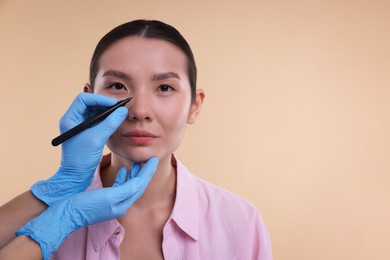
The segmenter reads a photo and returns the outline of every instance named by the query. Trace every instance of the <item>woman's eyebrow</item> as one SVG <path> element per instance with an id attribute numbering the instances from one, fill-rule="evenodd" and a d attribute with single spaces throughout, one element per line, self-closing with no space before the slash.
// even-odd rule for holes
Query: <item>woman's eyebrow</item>
<path id="1" fill-rule="evenodd" d="M 176 78 L 180 80 L 181 79 L 177 73 L 173 72 L 167 72 L 165 73 L 161 73 L 153 75 L 151 79 L 153 81 L 157 81 L 166 79 L 171 78 Z"/>
<path id="2" fill-rule="evenodd" d="M 125 80 L 131 80 L 131 77 L 127 74 L 123 72 L 115 70 L 108 70 L 104 72 L 103 77 L 110 76 L 111 76 Z"/>

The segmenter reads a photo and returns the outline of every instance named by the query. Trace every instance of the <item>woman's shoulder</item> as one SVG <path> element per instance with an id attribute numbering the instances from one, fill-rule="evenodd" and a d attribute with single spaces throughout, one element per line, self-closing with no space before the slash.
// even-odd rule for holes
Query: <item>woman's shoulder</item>
<path id="1" fill-rule="evenodd" d="M 235 215 L 239 214 L 239 212 L 253 217 L 253 214 L 258 214 L 257 208 L 249 201 L 243 197 L 227 189 L 196 176 L 194 176 L 195 181 L 197 185 L 200 206 L 208 207 L 209 211 L 211 209 L 220 210 L 224 212 L 229 211 L 236 211 Z"/>
<path id="2" fill-rule="evenodd" d="M 231 219 L 240 219 L 244 221 L 256 221 L 260 216 L 258 209 L 253 204 L 243 197 L 216 184 L 214 184 L 193 174 L 177 159 L 177 167 L 179 176 L 178 179 L 178 188 L 177 192 L 180 197 L 185 197 L 187 201 L 196 202 L 199 206 L 200 214 L 206 218 L 211 217 L 217 217 L 223 215 L 225 220 L 229 221 Z"/>
<path id="3" fill-rule="evenodd" d="M 209 232 L 219 237 L 219 239 L 228 238 L 226 243 L 230 245 L 236 245 L 241 243 L 240 241 L 244 239 L 248 242 L 256 244 L 256 243 L 260 243 L 262 248 L 268 247 L 269 241 L 269 237 L 268 232 L 261 215 L 257 208 L 252 203 L 246 199 L 226 189 L 195 176 L 195 180 L 198 188 L 200 222 L 204 229 L 211 228 L 205 233 Z M 248 248 L 248 245 L 240 245 L 244 248 Z M 253 248 L 258 248 L 258 245 L 253 245 Z"/>

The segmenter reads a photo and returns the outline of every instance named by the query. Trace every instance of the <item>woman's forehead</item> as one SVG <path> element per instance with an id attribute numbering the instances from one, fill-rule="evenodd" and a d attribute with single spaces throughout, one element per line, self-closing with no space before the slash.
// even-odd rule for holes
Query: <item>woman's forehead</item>
<path id="1" fill-rule="evenodd" d="M 155 55 L 159 55 L 172 56 L 172 58 L 181 60 L 185 60 L 185 55 L 181 49 L 173 44 L 165 40 L 152 38 L 146 38 L 138 36 L 128 36 L 130 37 L 125 37 L 117 41 L 112 44 L 103 52 L 102 56 L 113 55 L 111 54 L 121 55 L 126 54 L 134 56 L 143 56 L 152 54 Z"/>
<path id="2" fill-rule="evenodd" d="M 130 37 L 126 37 L 112 44 L 101 56 L 99 62 L 99 70 L 98 74 L 103 75 L 101 74 L 108 70 L 116 70 L 131 74 L 137 73 L 142 74 L 149 73 L 161 73 L 172 72 L 178 74 L 182 78 L 188 78 L 186 66 L 186 57 L 182 51 L 174 45 L 164 40 L 144 38 L 132 36 Z"/>

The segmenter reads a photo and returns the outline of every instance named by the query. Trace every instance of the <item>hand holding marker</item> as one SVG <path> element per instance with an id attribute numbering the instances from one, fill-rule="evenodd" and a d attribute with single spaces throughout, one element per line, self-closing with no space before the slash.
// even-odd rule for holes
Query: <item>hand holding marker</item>
<path id="1" fill-rule="evenodd" d="M 131 97 L 124 100 L 119 101 L 118 103 L 113 106 L 112 106 L 92 117 L 71 129 L 57 137 L 52 140 L 52 144 L 53 146 L 57 146 L 63 142 L 74 136 L 82 131 L 103 120 L 114 111 L 118 108 L 125 105 L 125 104 L 129 102 L 132 98 Z"/>

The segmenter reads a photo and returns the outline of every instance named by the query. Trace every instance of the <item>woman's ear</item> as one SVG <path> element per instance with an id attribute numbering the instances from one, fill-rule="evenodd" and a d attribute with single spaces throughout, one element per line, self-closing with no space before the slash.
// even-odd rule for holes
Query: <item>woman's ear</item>
<path id="1" fill-rule="evenodd" d="M 84 86 L 83 91 L 87 93 L 93 93 L 92 87 L 90 83 L 86 83 Z"/>
<path id="2" fill-rule="evenodd" d="M 188 124 L 192 124 L 195 123 L 195 122 L 201 111 L 201 110 L 205 96 L 205 94 L 203 90 L 201 89 L 197 89 L 196 94 L 196 98 L 194 102 L 191 106 L 190 112 L 189 115 L 187 122 Z"/>

